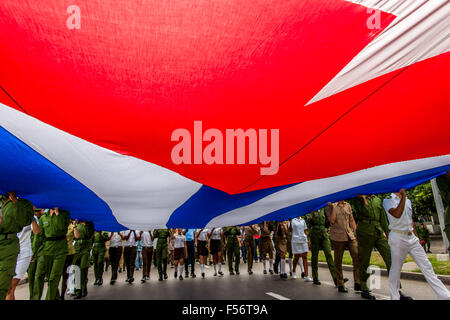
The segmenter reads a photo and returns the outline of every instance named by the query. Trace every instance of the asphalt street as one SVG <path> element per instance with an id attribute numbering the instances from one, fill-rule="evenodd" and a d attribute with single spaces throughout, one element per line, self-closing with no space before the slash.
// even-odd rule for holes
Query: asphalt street
<path id="1" fill-rule="evenodd" d="M 289 300 L 361 300 L 360 294 L 353 291 L 353 281 L 352 272 L 344 271 L 344 276 L 350 279 L 347 285 L 349 293 L 339 293 L 335 287 L 327 268 L 319 267 L 319 277 L 322 283 L 321 285 L 315 285 L 310 282 L 305 282 L 301 277 L 282 279 L 277 275 L 263 274 L 262 263 L 255 263 L 253 268 L 254 274 L 248 276 L 246 264 L 241 263 L 240 267 L 241 275 L 229 276 L 227 264 L 222 266 L 222 271 L 226 274 L 222 277 L 213 275 L 214 271 L 212 266 L 207 266 L 205 279 L 200 278 L 200 266 L 196 263 L 196 270 L 197 278 L 174 279 L 173 270 L 169 265 L 168 270 L 169 279 L 165 281 L 158 281 L 157 269 L 152 265 L 150 280 L 141 284 L 142 270 L 135 271 L 135 281 L 132 285 L 125 282 L 126 272 L 119 273 L 118 281 L 113 285 L 108 284 L 111 275 L 110 270 L 104 273 L 102 286 L 94 286 L 93 266 L 89 272 L 88 296 L 82 299 L 89 300 L 156 300 L 160 299 L 175 300 L 250 300 L 268 300 L 272 299 Z M 435 294 L 425 281 L 411 280 L 402 280 L 403 292 L 418 300 L 436 300 Z M 372 293 L 380 300 L 389 299 L 389 289 L 387 276 L 380 276 L 379 289 L 373 289 Z M 16 291 L 16 299 L 21 300 L 29 299 L 28 284 L 21 284 Z M 74 299 L 66 294 L 66 300 Z M 43 298 L 45 298 L 45 287 Z"/>

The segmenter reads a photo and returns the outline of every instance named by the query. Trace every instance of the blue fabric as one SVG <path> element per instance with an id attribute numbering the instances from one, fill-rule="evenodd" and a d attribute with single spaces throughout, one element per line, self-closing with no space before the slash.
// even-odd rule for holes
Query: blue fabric
<path id="1" fill-rule="evenodd" d="M 69 210 L 73 219 L 94 221 L 96 230 L 117 231 L 128 229 L 118 223 L 107 204 L 93 192 L 78 181 L 17 138 L 0 126 L 0 192 L 17 191 L 17 195 L 30 201 L 38 208 L 45 208 L 58 207 Z"/>

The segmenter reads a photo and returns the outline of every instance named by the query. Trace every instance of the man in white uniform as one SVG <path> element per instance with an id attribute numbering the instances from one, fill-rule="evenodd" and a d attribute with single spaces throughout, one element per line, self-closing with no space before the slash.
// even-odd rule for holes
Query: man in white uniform
<path id="1" fill-rule="evenodd" d="M 399 292 L 400 286 L 400 278 L 402 266 L 407 255 L 409 253 L 419 267 L 428 283 L 436 294 L 438 298 L 443 300 L 450 299 L 450 293 L 441 281 L 437 277 L 429 260 L 418 239 L 414 224 L 412 217 L 412 207 L 411 202 L 407 197 L 405 189 L 401 189 L 398 193 L 393 193 L 390 198 L 384 199 L 383 206 L 387 214 L 389 222 L 389 244 L 391 251 L 392 264 L 389 273 L 390 296 L 392 300 L 400 300 L 400 296 Z"/>

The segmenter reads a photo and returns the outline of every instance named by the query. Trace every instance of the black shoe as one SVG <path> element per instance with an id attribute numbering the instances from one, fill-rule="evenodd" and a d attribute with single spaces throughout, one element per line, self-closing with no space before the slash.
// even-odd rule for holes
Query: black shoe
<path id="1" fill-rule="evenodd" d="M 230 271 L 230 275 L 234 275 L 234 272 L 232 271 Z"/>
<path id="2" fill-rule="evenodd" d="M 168 278 L 167 274 L 164 274 L 164 280 L 167 280 Z"/>
<path id="3" fill-rule="evenodd" d="M 179 280 L 183 280 L 183 276 L 181 274 L 179 277 Z"/>
<path id="4" fill-rule="evenodd" d="M 82 295 L 83 294 L 79 293 L 75 295 L 74 299 L 82 299 Z"/>
<path id="5" fill-rule="evenodd" d="M 286 279 L 288 278 L 287 274 L 285 273 L 281 275 L 280 274 L 281 278 Z"/>
<path id="6" fill-rule="evenodd" d="M 193 278 L 197 278 L 196 277 L 195 273 L 191 273 L 191 277 Z"/>
<path id="7" fill-rule="evenodd" d="M 100 286 L 104 283 L 103 282 L 102 278 L 100 278 L 97 283 L 98 286 Z"/>
<path id="8" fill-rule="evenodd" d="M 254 274 L 253 273 L 252 270 L 249 270 L 248 273 L 250 275 Z"/>
<path id="9" fill-rule="evenodd" d="M 98 279 L 96 279 L 93 285 L 94 285 L 94 286 L 98 284 Z"/>
<path id="10" fill-rule="evenodd" d="M 343 279 L 344 283 L 348 282 L 350 280 L 347 278 L 345 278 Z"/>
<path id="11" fill-rule="evenodd" d="M 141 283 L 145 283 L 146 282 L 146 278 L 145 277 L 141 279 Z"/>
<path id="12" fill-rule="evenodd" d="M 376 297 L 369 293 L 371 292 L 365 290 L 361 292 L 361 297 L 368 300 L 376 300 Z"/>
<path id="13" fill-rule="evenodd" d="M 267 271 L 265 270 L 262 272 L 265 274 L 267 274 Z"/>
<path id="14" fill-rule="evenodd" d="M 361 285 L 359 283 L 355 283 L 354 286 L 354 291 L 358 292 L 362 291 Z"/>
<path id="15" fill-rule="evenodd" d="M 303 271 L 301 274 L 301 278 L 304 279 L 306 275 Z"/>
<path id="16" fill-rule="evenodd" d="M 125 281 L 125 282 L 129 282 L 129 278 L 128 277 Z"/>
<path id="17" fill-rule="evenodd" d="M 174 274 L 174 275 L 175 280 L 178 276 L 176 271 Z"/>
<path id="18" fill-rule="evenodd" d="M 404 295 L 401 291 L 399 291 L 400 299 L 401 300 L 413 300 L 413 298 L 409 296 Z"/>
<path id="19" fill-rule="evenodd" d="M 221 271 L 220 271 L 217 273 L 221 276 L 223 276 L 225 274 Z"/>
<path id="20" fill-rule="evenodd" d="M 339 286 L 338 288 L 338 292 L 347 293 L 348 293 L 348 289 L 343 286 Z"/>
<path id="21" fill-rule="evenodd" d="M 214 272 L 213 276 L 217 276 L 217 272 Z"/>
<path id="22" fill-rule="evenodd" d="M 134 281 L 134 278 L 130 278 L 129 282 L 131 285 Z"/>
<path id="23" fill-rule="evenodd" d="M 185 278 L 189 278 L 189 273 L 185 273 Z"/>
<path id="24" fill-rule="evenodd" d="M 292 271 L 289 272 L 290 277 L 294 276 L 293 275 Z"/>
<path id="25" fill-rule="evenodd" d="M 235 271 L 236 275 L 240 275 L 240 272 L 237 270 Z"/>
<path id="26" fill-rule="evenodd" d="M 274 273 L 277 274 L 278 274 L 278 270 L 276 269 L 274 269 Z"/>
<path id="27" fill-rule="evenodd" d="M 163 281 L 163 277 L 160 275 L 159 277 L 159 281 Z"/>
<path id="28" fill-rule="evenodd" d="M 201 273 L 202 278 L 205 278 L 205 273 Z"/>
<path id="29" fill-rule="evenodd" d="M 116 280 L 111 280 L 110 283 L 110 285 L 114 285 Z"/>
<path id="30" fill-rule="evenodd" d="M 86 289 L 82 291 L 82 297 L 86 297 L 88 294 L 88 293 L 87 289 Z"/>
<path id="31" fill-rule="evenodd" d="M 333 281 L 335 285 L 335 287 L 338 287 L 337 280 L 336 278 L 333 278 Z"/>
<path id="32" fill-rule="evenodd" d="M 272 276 L 274 273 L 274 271 L 273 270 L 269 270 L 269 272 Z"/>
<path id="33" fill-rule="evenodd" d="M 317 285 L 321 285 L 321 283 L 318 279 L 314 279 L 313 282 L 313 284 Z"/>

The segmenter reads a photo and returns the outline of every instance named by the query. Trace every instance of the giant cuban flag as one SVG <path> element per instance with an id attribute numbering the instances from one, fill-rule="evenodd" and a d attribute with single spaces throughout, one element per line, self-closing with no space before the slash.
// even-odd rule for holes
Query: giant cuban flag
<path id="1" fill-rule="evenodd" d="M 450 169 L 449 88 L 450 61 L 449 0 L 187 0 L 0 0 L 0 192 L 13 190 L 39 207 L 59 207 L 69 210 L 74 218 L 92 220 L 98 229 L 109 230 L 242 225 L 268 220 L 284 220 L 305 214 L 328 203 L 360 194 L 390 192 L 422 183 Z M 178 128 L 192 129 L 194 121 L 201 121 L 204 128 L 227 129 L 279 129 L 279 163 L 276 174 L 261 175 L 259 164 L 177 164 L 172 161 L 172 133 Z"/>

